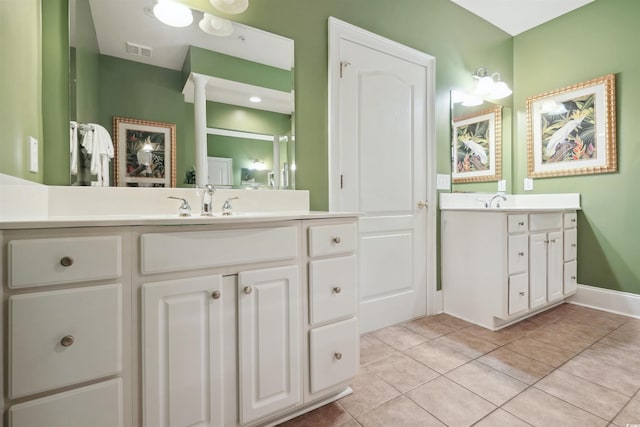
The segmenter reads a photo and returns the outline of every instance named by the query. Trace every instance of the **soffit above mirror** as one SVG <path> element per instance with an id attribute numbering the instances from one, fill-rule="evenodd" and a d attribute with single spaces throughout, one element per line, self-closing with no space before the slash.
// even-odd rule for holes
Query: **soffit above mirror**
<path id="1" fill-rule="evenodd" d="M 491 23 L 509 34 L 514 36 L 581 7 L 593 1 L 592 0 L 478 0 L 450 0 L 453 2 Z"/>
<path id="2" fill-rule="evenodd" d="M 289 70 L 293 69 L 294 53 L 294 41 L 288 38 L 233 22 L 234 32 L 231 36 L 223 37 L 212 36 L 201 31 L 197 25 L 203 12 L 194 11 L 194 21 L 190 26 L 183 28 L 171 28 L 160 22 L 148 12 L 153 2 L 146 0 L 89 0 L 94 22 L 100 53 L 106 55 L 176 70 L 181 70 L 190 45 L 282 69 Z M 127 42 L 136 45 L 151 48 L 151 57 L 127 53 Z"/>

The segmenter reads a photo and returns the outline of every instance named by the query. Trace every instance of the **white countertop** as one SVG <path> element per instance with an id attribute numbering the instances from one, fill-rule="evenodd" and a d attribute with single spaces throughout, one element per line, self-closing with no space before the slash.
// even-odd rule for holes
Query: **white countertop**
<path id="1" fill-rule="evenodd" d="M 237 213 L 227 216 L 216 214 L 212 217 L 195 214 L 189 217 L 181 217 L 176 214 L 143 215 L 129 214 L 74 216 L 65 216 L 42 218 L 31 218 L 23 220 L 16 219 L 10 220 L 0 220 L 0 229 L 27 229 L 50 228 L 125 226 L 180 225 L 218 225 L 259 223 L 292 220 L 322 219 L 352 217 L 356 217 L 360 214 L 347 212 L 301 211 L 296 212 L 287 211 L 285 212 L 273 212 Z"/>
<path id="2" fill-rule="evenodd" d="M 500 194 L 507 200 L 497 199 L 493 202 L 494 207 L 489 208 L 485 207 L 485 203 L 487 203 L 499 193 L 440 193 L 440 210 L 445 211 L 458 210 L 482 212 L 498 212 L 549 211 L 580 210 L 580 193 L 549 194 Z M 499 201 L 500 207 L 496 206 Z"/>

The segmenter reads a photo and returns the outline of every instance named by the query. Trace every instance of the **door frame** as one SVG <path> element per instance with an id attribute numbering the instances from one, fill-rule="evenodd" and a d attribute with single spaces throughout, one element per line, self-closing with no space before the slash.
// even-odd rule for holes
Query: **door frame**
<path id="1" fill-rule="evenodd" d="M 437 198 L 436 185 L 435 90 L 435 57 L 345 22 L 333 17 L 329 17 L 328 64 L 328 170 L 329 210 L 333 212 L 342 212 L 340 197 L 340 160 L 339 156 L 341 145 L 339 133 L 340 125 L 339 91 L 340 71 L 340 40 L 346 40 L 416 64 L 426 68 L 426 127 L 427 203 L 427 249 L 426 306 L 428 316 L 442 312 L 442 303 L 441 292 L 437 292 Z"/>

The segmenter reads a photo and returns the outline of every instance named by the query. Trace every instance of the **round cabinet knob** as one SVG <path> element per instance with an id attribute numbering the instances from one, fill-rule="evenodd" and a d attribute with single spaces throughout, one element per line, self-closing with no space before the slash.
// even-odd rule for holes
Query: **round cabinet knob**
<path id="1" fill-rule="evenodd" d="M 522 292 L 519 292 L 520 297 L 521 296 L 525 296 L 525 292 L 524 291 L 520 291 Z"/>
<path id="2" fill-rule="evenodd" d="M 575 281 L 577 277 L 575 276 L 571 276 L 571 280 L 574 280 Z"/>
<path id="3" fill-rule="evenodd" d="M 337 294 L 341 293 L 341 288 L 339 287 L 335 287 L 331 290 L 333 290 L 333 292 Z"/>
<path id="4" fill-rule="evenodd" d="M 524 252 L 518 252 L 519 257 L 520 256 L 524 256 L 525 255 Z"/>
<path id="5" fill-rule="evenodd" d="M 342 356 L 343 355 L 339 352 L 336 352 L 335 354 L 334 352 L 334 356 L 336 360 L 341 360 Z"/>
<path id="6" fill-rule="evenodd" d="M 572 223 L 576 223 L 576 219 L 574 218 L 570 220 Z"/>
<path id="7" fill-rule="evenodd" d="M 340 244 L 341 242 L 341 238 L 339 237 L 334 237 L 332 240 L 332 242 L 336 244 Z"/>
<path id="8" fill-rule="evenodd" d="M 216 299 L 220 299 L 221 295 L 221 292 L 217 290 L 215 291 L 213 291 L 211 295 L 212 298 L 218 300 Z"/>
<path id="9" fill-rule="evenodd" d="M 519 222 L 518 223 L 519 226 L 523 226 L 526 224 L 522 221 L 521 221 Z"/>
<path id="10" fill-rule="evenodd" d="M 246 286 L 245 288 L 244 286 L 243 292 L 248 295 L 252 293 L 253 289 L 251 286 Z"/>
<path id="11" fill-rule="evenodd" d="M 75 338 L 71 335 L 66 335 L 61 339 L 60 344 L 64 347 L 68 347 L 72 345 L 75 341 Z"/>
<path id="12" fill-rule="evenodd" d="M 575 244 L 571 244 L 572 249 L 573 248 L 577 247 L 577 245 Z"/>
<path id="13" fill-rule="evenodd" d="M 73 265 L 74 261 L 72 257 L 66 256 L 64 256 L 64 257 L 60 259 L 60 265 L 62 265 L 64 267 L 68 267 L 72 265 Z"/>

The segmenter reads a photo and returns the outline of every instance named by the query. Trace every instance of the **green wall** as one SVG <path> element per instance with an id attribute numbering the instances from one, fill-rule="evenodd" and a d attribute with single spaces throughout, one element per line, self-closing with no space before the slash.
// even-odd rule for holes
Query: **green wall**
<path id="1" fill-rule="evenodd" d="M 38 182 L 43 181 L 42 116 L 42 73 L 41 62 L 42 44 L 40 0 L 0 0 L 0 51 L 3 64 L 0 68 L 0 145 L 2 151 L 0 158 L 0 173 L 7 174 Z M 28 140 L 29 135 L 39 139 L 39 173 L 29 173 Z"/>
<path id="2" fill-rule="evenodd" d="M 514 102 L 516 118 L 515 122 L 513 187 L 515 192 L 523 193 L 523 179 L 527 174 L 526 98 L 535 95 L 615 72 L 617 89 L 617 129 L 618 173 L 554 178 L 534 179 L 534 193 L 551 193 L 580 192 L 583 211 L 579 214 L 578 283 L 640 294 L 640 264 L 637 257 L 640 252 L 640 225 L 637 220 L 640 203 L 637 186 L 640 181 L 640 141 L 632 125 L 640 114 L 640 107 L 629 95 L 640 93 L 640 58 L 637 54 L 637 41 L 640 36 L 640 28 L 636 22 L 640 14 L 640 3 L 636 0 L 597 0 L 588 5 L 514 38 Z"/>

